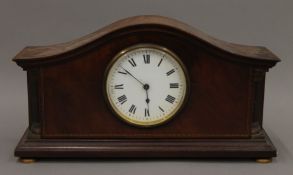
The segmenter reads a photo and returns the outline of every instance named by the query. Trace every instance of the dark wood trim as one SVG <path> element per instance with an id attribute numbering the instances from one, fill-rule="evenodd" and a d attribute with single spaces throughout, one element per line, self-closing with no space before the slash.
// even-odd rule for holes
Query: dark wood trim
<path id="1" fill-rule="evenodd" d="M 29 117 L 29 127 L 32 132 L 36 134 L 40 134 L 40 111 L 39 98 L 40 90 L 42 90 L 38 88 L 40 84 L 39 79 L 40 81 L 40 69 L 32 69 L 27 71 L 27 79 L 28 87 L 27 85 L 28 91 L 28 97 Z"/>
<path id="2" fill-rule="evenodd" d="M 194 39 L 207 44 L 227 53 L 237 56 L 245 57 L 251 59 L 261 60 L 265 61 L 276 62 L 280 61 L 280 59 L 270 51 L 264 47 L 256 46 L 249 46 L 234 44 L 216 39 L 188 25 L 178 21 L 174 19 L 169 18 L 160 16 L 137 16 L 135 17 L 127 18 L 116 22 L 105 27 L 95 32 L 75 40 L 69 42 L 48 46 L 31 46 L 24 48 L 21 52 L 17 54 L 13 60 L 21 66 L 23 62 L 33 62 L 37 60 L 58 59 L 58 55 L 62 55 L 84 46 L 90 43 L 92 43 L 107 35 L 125 28 L 134 27 L 139 27 L 141 26 L 146 27 L 150 26 L 165 27 L 173 28 L 179 32 L 187 35 L 194 38 Z"/>
<path id="3" fill-rule="evenodd" d="M 252 134 L 255 135 L 259 134 L 260 130 L 261 132 L 263 121 L 263 106 L 264 100 L 265 80 L 265 75 L 267 71 L 267 69 L 263 68 L 254 68 L 252 78 L 253 76 L 253 85 L 252 83 L 253 91 L 253 99 L 252 104 L 253 108 L 252 119 Z"/>
<path id="4" fill-rule="evenodd" d="M 263 129 L 258 138 L 244 139 L 166 139 L 89 139 L 41 139 L 27 130 L 17 146 L 15 152 L 15 156 L 25 158 L 75 158 L 81 157 L 86 158 L 109 158 L 113 157 L 118 158 L 137 158 L 141 157 L 158 158 L 202 158 L 206 157 L 223 158 L 268 158 L 276 156 L 276 149 Z"/>

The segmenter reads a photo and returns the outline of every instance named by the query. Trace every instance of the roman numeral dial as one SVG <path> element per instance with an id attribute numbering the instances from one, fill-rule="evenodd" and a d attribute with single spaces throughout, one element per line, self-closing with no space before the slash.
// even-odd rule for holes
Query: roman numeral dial
<path id="1" fill-rule="evenodd" d="M 186 92 L 187 86 L 185 69 L 183 64 L 174 52 L 160 46 L 148 44 L 136 45 L 122 51 L 110 63 L 106 76 L 106 100 L 108 101 L 113 112 L 113 117 L 118 116 L 127 122 L 124 124 L 130 124 L 149 127 L 161 124 L 175 116 L 181 108 L 186 97 Z"/>

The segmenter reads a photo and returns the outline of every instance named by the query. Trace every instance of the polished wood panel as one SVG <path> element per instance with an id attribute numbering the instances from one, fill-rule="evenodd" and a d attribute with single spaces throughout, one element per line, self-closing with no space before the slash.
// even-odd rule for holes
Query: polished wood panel
<path id="1" fill-rule="evenodd" d="M 197 46 L 191 46 L 180 39 L 171 35 L 156 31 L 152 32 L 138 31 L 112 38 L 110 42 L 102 45 L 87 52 L 76 55 L 69 61 L 62 62 L 47 66 L 41 69 L 42 74 L 43 90 L 42 96 L 44 101 L 42 127 L 42 137 L 46 138 L 51 137 L 66 138 L 70 137 L 86 138 L 101 137 L 126 137 L 130 138 L 134 137 L 138 138 L 153 137 L 226 137 L 249 137 L 250 133 L 250 123 L 249 121 L 251 116 L 249 102 L 251 96 L 250 87 L 250 65 L 245 65 L 220 59 L 215 56 L 210 56 L 207 52 L 203 51 Z M 190 89 L 189 99 L 184 108 L 174 119 L 167 124 L 152 128 L 140 128 L 132 126 L 120 121 L 107 106 L 103 97 L 103 92 L 105 69 L 115 54 L 129 46 L 133 45 L 138 43 L 152 43 L 164 46 L 176 53 L 186 66 L 190 82 Z"/>

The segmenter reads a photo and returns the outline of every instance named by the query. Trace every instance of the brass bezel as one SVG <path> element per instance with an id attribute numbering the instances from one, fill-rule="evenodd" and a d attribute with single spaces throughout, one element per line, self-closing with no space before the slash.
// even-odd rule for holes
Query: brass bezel
<path id="1" fill-rule="evenodd" d="M 125 49 L 124 49 L 114 56 L 113 58 L 108 65 L 105 72 L 104 85 L 104 89 L 105 99 L 108 105 L 111 110 L 118 118 L 127 123 L 133 126 L 136 126 L 144 128 L 154 127 L 165 123 L 170 120 L 178 114 L 182 109 L 187 100 L 187 98 L 189 94 L 189 78 L 187 72 L 187 70 L 185 66 L 179 57 L 172 51 L 164 47 L 154 44 L 145 43 L 143 44 L 136 44 Z M 140 49 L 141 48 L 147 48 L 156 49 L 167 53 L 172 56 L 173 59 L 179 64 L 183 71 L 185 78 L 186 87 L 183 98 L 178 105 L 177 109 L 173 111 L 173 112 L 159 120 L 147 122 L 142 122 L 130 119 L 128 116 L 126 116 L 118 110 L 110 99 L 110 97 L 107 86 L 108 76 L 109 73 L 112 67 L 122 56 L 131 51 L 136 49 Z"/>

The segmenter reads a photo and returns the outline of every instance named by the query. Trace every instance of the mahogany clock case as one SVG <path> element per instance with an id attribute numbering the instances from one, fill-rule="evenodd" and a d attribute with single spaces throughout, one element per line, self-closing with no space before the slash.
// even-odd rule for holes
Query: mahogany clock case
<path id="1" fill-rule="evenodd" d="M 241 46 L 217 40 L 185 24 L 169 18 L 154 16 L 138 16 L 116 22 L 94 33 L 70 42 L 51 46 L 37 47 L 27 47 L 18 54 L 13 60 L 27 72 L 29 101 L 29 127 L 15 150 L 15 155 L 19 157 L 260 157 L 276 157 L 276 151 L 262 127 L 265 73 L 280 60 L 264 47 Z M 106 103 L 104 91 L 104 83 L 106 68 L 118 52 L 134 45 L 143 43 L 159 45 L 172 51 L 180 58 L 186 68 L 189 80 L 189 96 L 182 110 L 168 122 L 156 127 L 144 128 L 132 126 L 118 119 Z"/>

